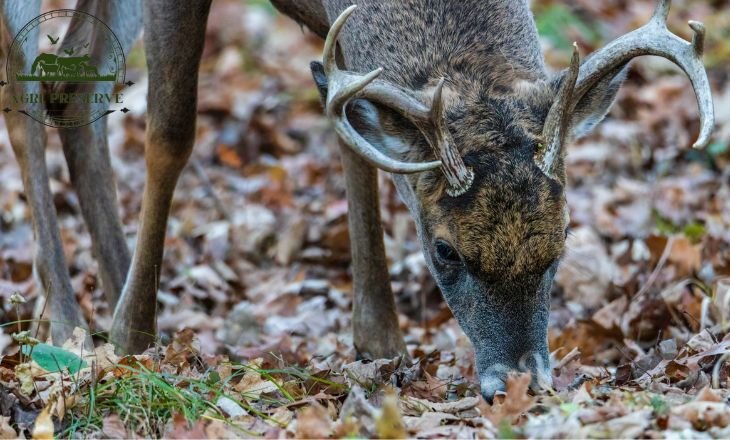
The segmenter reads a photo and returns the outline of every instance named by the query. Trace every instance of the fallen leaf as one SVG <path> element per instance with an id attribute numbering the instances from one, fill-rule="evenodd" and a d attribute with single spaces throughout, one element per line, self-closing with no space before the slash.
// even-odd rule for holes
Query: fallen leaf
<path id="1" fill-rule="evenodd" d="M 11 427 L 9 422 L 11 417 L 0 416 L 0 439 L 15 439 L 19 437 L 15 429 Z"/>
<path id="2" fill-rule="evenodd" d="M 105 438 L 114 439 L 125 439 L 130 437 L 127 432 L 125 425 L 117 414 L 111 414 L 104 417 L 102 424 L 102 431 Z"/>
<path id="3" fill-rule="evenodd" d="M 402 405 L 418 414 L 426 412 L 432 412 L 456 414 L 475 408 L 480 403 L 480 398 L 476 397 L 467 397 L 454 401 L 438 402 L 434 402 L 424 399 L 413 397 L 408 397 L 404 396 L 402 399 Z"/>
<path id="4" fill-rule="evenodd" d="M 29 397 L 34 390 L 34 379 L 32 369 L 30 363 L 24 363 L 18 364 L 15 368 L 15 374 L 17 378 L 21 385 L 20 389 L 23 394 Z"/>
<path id="5" fill-rule="evenodd" d="M 249 399 L 256 399 L 260 398 L 261 394 L 274 392 L 278 390 L 278 386 L 267 379 L 263 378 L 256 370 L 261 368 L 263 362 L 263 358 L 257 358 L 249 363 L 247 367 L 247 371 L 238 383 L 234 385 L 234 390 L 240 393 Z"/>
<path id="6" fill-rule="evenodd" d="M 183 415 L 178 413 L 174 415 L 168 423 L 165 430 L 164 437 L 168 439 L 190 439 L 190 440 L 206 438 L 204 427 L 204 420 L 202 419 L 191 425 L 187 421 Z"/>
<path id="7" fill-rule="evenodd" d="M 528 395 L 528 391 L 531 381 L 531 374 L 526 373 L 520 374 L 510 374 L 506 380 L 506 388 L 504 397 L 501 403 L 497 403 L 495 398 L 495 403 L 491 405 L 486 405 L 487 409 L 485 416 L 496 426 L 500 426 L 500 424 L 503 420 L 507 420 L 511 423 L 518 417 L 522 415 L 532 407 L 534 403 L 534 398 Z"/>
<path id="8" fill-rule="evenodd" d="M 220 396 L 215 405 L 229 417 L 234 418 L 240 416 L 247 415 L 248 413 L 245 409 L 241 407 L 238 403 L 231 399 L 224 396 Z"/>
<path id="9" fill-rule="evenodd" d="M 459 418 L 452 414 L 437 412 L 425 412 L 418 416 L 404 416 L 404 422 L 410 433 L 419 433 L 425 430 L 433 429 L 444 424 L 444 422 L 459 420 Z"/>
<path id="10" fill-rule="evenodd" d="M 296 422 L 296 438 L 309 439 L 319 439 L 328 438 L 333 428 L 332 423 L 326 408 L 316 402 L 311 405 L 306 407 L 297 413 Z"/>
<path id="11" fill-rule="evenodd" d="M 391 388 L 386 394 L 380 412 L 375 421 L 375 426 L 378 438 L 393 439 L 407 438 L 405 426 L 398 402 L 398 397 Z"/>
<path id="12" fill-rule="evenodd" d="M 50 406 L 46 406 L 40 413 L 36 419 L 32 432 L 32 438 L 36 440 L 52 440 L 54 437 L 54 426 L 53 422 L 51 418 L 50 410 Z"/>

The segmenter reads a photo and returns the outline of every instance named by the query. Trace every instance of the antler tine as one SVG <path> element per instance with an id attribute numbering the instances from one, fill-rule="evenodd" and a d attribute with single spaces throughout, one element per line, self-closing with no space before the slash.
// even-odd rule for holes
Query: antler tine
<path id="1" fill-rule="evenodd" d="M 370 86 L 375 86 L 374 81 L 383 69 L 377 69 L 365 75 L 360 75 L 340 70 L 337 66 L 336 59 L 336 48 L 339 35 L 349 17 L 356 9 L 356 5 L 352 5 L 343 11 L 332 25 L 325 41 L 323 56 L 323 67 L 328 80 L 326 107 L 326 113 L 333 123 L 334 127 L 344 144 L 372 165 L 389 172 L 402 174 L 422 172 L 435 169 L 441 166 L 441 161 L 418 163 L 405 162 L 389 157 L 367 141 L 354 129 L 347 118 L 346 109 L 349 102 L 359 97 L 363 97 Z M 375 94 L 387 95 L 387 86 L 381 83 L 374 87 Z"/>
<path id="2" fill-rule="evenodd" d="M 702 148 L 708 143 L 714 123 L 714 112 L 709 82 L 701 59 L 704 45 L 704 26 L 698 22 L 689 22 L 694 32 L 694 37 L 691 43 L 680 38 L 669 31 L 666 26 L 666 20 L 670 4 L 669 0 L 660 0 L 652 19 L 642 27 L 613 41 L 587 59 L 581 67 L 573 97 L 573 106 L 603 77 L 629 62 L 633 58 L 644 55 L 654 55 L 666 58 L 678 65 L 689 77 L 697 98 L 700 115 L 700 134 L 693 147 Z"/>
<path id="3" fill-rule="evenodd" d="M 669 12 L 671 5 L 671 0 L 659 0 L 656 8 L 654 14 L 653 12 L 652 20 L 662 24 L 662 26 L 666 26 L 667 21 Z"/>
<path id="4" fill-rule="evenodd" d="M 329 76 L 329 75 L 338 70 L 336 60 L 336 54 L 337 42 L 342 29 L 350 16 L 358 6 L 356 5 L 352 5 L 341 13 L 332 25 L 325 40 L 323 52 L 323 62 L 325 74 Z"/>
<path id="5" fill-rule="evenodd" d="M 705 27 L 702 23 L 694 20 L 689 20 L 688 24 L 694 33 L 692 41 L 692 45 L 695 53 L 697 57 L 701 57 L 703 55 L 704 51 Z"/>
<path id="6" fill-rule="evenodd" d="M 436 155 L 441 159 L 442 165 L 442 170 L 449 184 L 449 188 L 447 188 L 447 194 L 453 197 L 457 197 L 465 192 L 470 188 L 474 178 L 474 172 L 469 168 L 467 168 L 460 154 L 453 141 L 443 113 L 443 107 L 442 94 L 445 78 L 442 78 L 435 88 L 430 111 L 430 117 L 434 130 L 434 137 L 427 137 Z"/>
<path id="7" fill-rule="evenodd" d="M 570 118 L 572 97 L 578 76 L 580 67 L 580 57 L 577 45 L 574 41 L 573 46 L 574 48 L 568 75 L 564 78 L 555 100 L 547 115 L 543 130 L 542 136 L 547 145 L 543 145 L 537 154 L 535 159 L 538 166 L 543 172 L 550 177 L 556 178 L 554 170 L 555 160 L 558 157 L 566 137 L 568 129 L 568 123 Z"/>

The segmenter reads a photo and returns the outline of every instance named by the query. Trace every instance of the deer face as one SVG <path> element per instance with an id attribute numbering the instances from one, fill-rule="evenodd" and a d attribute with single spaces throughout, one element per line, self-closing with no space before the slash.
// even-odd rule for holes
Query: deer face
<path id="1" fill-rule="evenodd" d="M 446 118 L 455 143 L 462 146 L 464 164 L 474 175 L 470 189 L 455 197 L 447 193 L 448 181 L 439 171 L 418 174 L 406 179 L 417 203 L 410 207 L 418 226 L 422 247 L 429 268 L 460 325 L 473 344 L 483 394 L 489 398 L 502 387 L 505 374 L 511 370 L 531 371 L 536 383 L 550 382 L 547 331 L 551 284 L 563 251 L 567 225 L 566 207 L 562 180 L 549 176 L 537 166 L 534 157 L 541 144 L 540 132 L 547 112 L 557 92 L 555 86 L 546 85 L 541 90 L 531 90 L 528 96 L 513 94 L 500 98 L 485 97 L 480 88 L 448 94 L 459 98 L 447 100 Z"/>
<path id="2" fill-rule="evenodd" d="M 688 44 L 666 30 L 668 0 L 661 0 L 649 24 L 611 43 L 606 50 L 592 55 L 581 66 L 576 46 L 570 67 L 550 81 L 539 68 L 521 71 L 505 60 L 488 60 L 478 53 L 457 62 L 440 53 L 421 64 L 432 71 L 430 86 L 412 90 L 400 86 L 397 76 L 388 81 L 379 79 L 381 68 L 364 75 L 339 70 L 335 61 L 336 39 L 355 6 L 348 7 L 332 25 L 325 43 L 324 63 L 312 63 L 312 72 L 325 101 L 327 114 L 344 143 L 371 164 L 393 174 L 395 185 L 415 220 L 426 261 L 452 311 L 475 348 L 482 393 L 489 400 L 502 387 L 506 373 L 513 369 L 533 371 L 533 379 L 550 381 L 547 336 L 550 288 L 565 242 L 567 219 L 564 192 L 563 144 L 571 138 L 587 132 L 605 116 L 623 80 L 628 62 L 637 55 L 661 55 L 674 61 L 690 76 L 700 104 L 701 128 L 696 147 L 707 144 L 714 120 L 708 82 L 701 63 L 704 29 L 700 23 L 690 22 L 696 37 Z M 427 61 L 432 59 L 447 60 L 436 66 Z M 503 73 L 496 66 L 509 67 Z M 445 77 L 453 78 L 446 86 Z"/>
<path id="3" fill-rule="evenodd" d="M 475 180 L 470 190 L 458 198 L 447 196 L 429 200 L 423 207 L 420 224 L 422 246 L 429 268 L 460 325 L 473 344 L 483 394 L 489 398 L 502 387 L 505 373 L 511 370 L 531 371 L 535 379 L 550 380 L 547 338 L 547 328 L 551 285 L 564 245 L 566 229 L 565 205 L 562 187 L 558 182 L 545 176 L 533 163 L 505 160 L 485 154 L 465 158 L 465 162 L 473 164 Z"/>
<path id="4" fill-rule="evenodd" d="M 541 132 L 545 118 L 557 92 L 557 85 L 543 84 L 526 95 L 512 93 L 500 98 L 487 97 L 479 85 L 459 90 L 450 84 L 442 90 L 444 105 L 443 114 L 451 141 L 460 146 L 464 166 L 472 175 L 470 188 L 457 195 L 450 191 L 450 183 L 440 169 L 404 176 L 394 176 L 396 184 L 415 220 L 427 264 L 454 315 L 474 346 L 483 394 L 488 398 L 503 387 L 505 374 L 510 370 L 531 371 L 536 384 L 550 382 L 547 334 L 551 284 L 564 248 L 567 224 L 563 179 L 547 175 L 537 164 L 534 158 L 542 143 Z M 429 137 L 396 113 L 384 107 L 357 99 L 349 109 L 348 118 L 369 143 L 393 156 L 401 152 L 412 159 L 416 151 L 430 153 Z"/>

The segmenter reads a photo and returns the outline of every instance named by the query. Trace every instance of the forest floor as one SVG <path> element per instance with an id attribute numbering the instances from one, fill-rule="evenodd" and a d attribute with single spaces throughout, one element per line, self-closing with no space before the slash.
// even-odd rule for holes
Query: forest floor
<path id="1" fill-rule="evenodd" d="M 571 232 L 554 288 L 549 337 L 554 385 L 536 395 L 528 391 L 529 376 L 511 376 L 506 392 L 489 405 L 479 397 L 471 345 L 450 314 L 426 268 L 411 219 L 387 177 L 382 175 L 380 190 L 385 239 L 401 324 L 413 363 L 396 360 L 356 361 L 350 329 L 351 291 L 346 198 L 335 136 L 323 115 L 307 66 L 321 55 L 321 42 L 263 2 L 222 0 L 213 3 L 200 77 L 198 139 L 193 157 L 180 180 L 173 205 L 158 298 L 160 342 L 144 354 L 119 358 L 103 340 L 111 322 L 76 196 L 72 189 L 57 134 L 50 129 L 47 161 L 73 286 L 99 346 L 88 354 L 72 339 L 60 350 L 36 341 L 33 334 L 13 339 L 33 318 L 33 300 L 41 295 L 32 278 L 33 241 L 29 210 L 5 128 L 0 129 L 0 322 L 0 437 L 56 435 L 121 438 L 133 436 L 181 438 L 266 437 L 603 437 L 730 437 L 730 332 L 730 221 L 730 11 L 721 1 L 677 0 L 670 15 L 670 29 L 689 39 L 688 18 L 704 21 L 708 30 L 705 59 L 714 91 L 717 124 L 712 143 L 703 151 L 690 149 L 699 129 L 696 102 L 687 78 L 665 61 L 651 58 L 635 62 L 613 110 L 593 134 L 569 147 L 567 161 Z M 555 70 L 567 66 L 572 41 L 577 41 L 584 55 L 648 20 L 654 1 L 534 0 L 533 5 L 549 63 Z M 144 182 L 145 70 L 141 46 L 128 57 L 128 77 L 137 83 L 124 95 L 131 112 L 109 116 L 110 141 L 125 233 L 133 247 Z"/>

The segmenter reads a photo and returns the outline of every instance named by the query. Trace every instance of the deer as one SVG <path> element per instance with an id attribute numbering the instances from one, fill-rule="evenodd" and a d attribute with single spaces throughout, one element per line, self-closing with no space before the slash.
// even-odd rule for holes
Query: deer
<path id="1" fill-rule="evenodd" d="M 481 394 L 489 401 L 504 387 L 509 370 L 532 372 L 534 386 L 549 386 L 551 377 L 547 335 L 551 288 L 565 245 L 570 214 L 566 202 L 565 145 L 588 133 L 606 116 L 625 78 L 631 59 L 648 54 L 669 59 L 686 73 L 696 94 L 701 122 L 695 148 L 707 145 L 715 121 L 709 82 L 702 61 L 705 31 L 701 22 L 689 21 L 694 37 L 688 42 L 666 29 L 670 0 L 659 0 L 655 12 L 646 25 L 616 39 L 582 60 L 576 44 L 568 67 L 554 74 L 547 71 L 528 0 L 396 0 L 271 0 L 276 8 L 325 40 L 323 58 L 310 66 L 325 112 L 339 138 L 347 195 L 353 283 L 353 344 L 361 357 L 375 359 L 407 355 L 389 279 L 378 200 L 378 169 L 388 173 L 414 221 L 427 266 L 461 328 L 472 343 Z M 210 0 L 190 0 L 183 9 L 175 0 L 108 2 L 79 0 L 77 8 L 101 19 L 116 33 L 127 52 L 143 27 L 149 78 L 148 107 L 145 147 L 146 179 L 138 235 L 133 255 L 126 247 L 118 214 L 104 118 L 86 126 L 59 130 L 70 173 L 90 233 L 104 291 L 114 312 L 109 338 L 124 353 L 142 352 L 154 341 L 157 291 L 167 221 L 175 186 L 195 144 L 197 78 Z M 85 326 L 69 280 L 44 161 L 46 134 L 41 125 L 15 112 L 5 115 L 12 145 L 20 166 L 30 208 L 37 247 L 34 266 L 50 307 L 52 341 L 60 344 L 76 326 Z M 2 2 L 3 50 L 7 51 L 7 38 L 37 14 L 40 1 Z M 58 50 L 79 39 L 71 29 Z M 4 87 L 2 101 L 19 91 Z M 20 82 L 21 93 L 39 86 Z M 54 84 L 65 91 L 78 85 Z"/>

